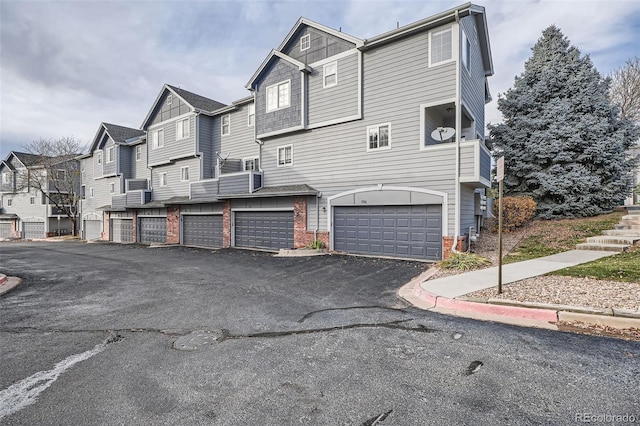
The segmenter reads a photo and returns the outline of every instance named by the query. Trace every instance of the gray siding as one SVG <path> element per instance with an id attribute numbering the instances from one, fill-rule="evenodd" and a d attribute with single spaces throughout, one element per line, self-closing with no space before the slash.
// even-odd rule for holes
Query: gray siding
<path id="1" fill-rule="evenodd" d="M 131 179 L 150 179 L 150 170 L 147 166 L 147 150 L 148 144 L 144 143 L 137 146 L 142 146 L 142 154 L 141 159 L 137 162 L 135 153 L 136 151 L 136 145 L 131 147 L 130 161 Z"/>
<path id="2" fill-rule="evenodd" d="M 222 214 L 224 205 L 221 203 L 214 203 L 212 204 L 201 204 L 181 205 L 180 210 L 181 213 L 211 213 Z"/>
<path id="3" fill-rule="evenodd" d="M 248 173 L 243 173 L 237 175 L 221 176 L 219 183 L 219 193 L 223 195 L 226 194 L 245 194 L 249 192 L 250 178 L 252 176 Z"/>
<path id="4" fill-rule="evenodd" d="M 199 115 L 197 116 L 199 152 L 202 154 L 202 174 L 201 179 L 207 179 L 215 177 L 216 153 L 221 151 L 220 142 L 220 134 L 219 117 L 211 117 Z"/>
<path id="5" fill-rule="evenodd" d="M 302 90 L 301 85 L 302 77 L 300 72 L 297 67 L 282 59 L 276 58 L 268 69 L 265 76 L 259 83 L 256 88 L 256 116 L 257 134 L 260 135 L 300 126 L 302 122 Z M 266 113 L 266 88 L 274 84 L 286 81 L 290 79 L 290 106 L 286 108 Z"/>
<path id="6" fill-rule="evenodd" d="M 176 95 L 172 95 L 172 101 L 171 105 L 167 105 L 167 99 L 170 92 L 166 90 L 160 99 L 156 108 L 152 114 L 149 121 L 151 125 L 157 124 L 168 120 L 173 119 L 190 111 L 192 109 L 178 97 Z"/>
<path id="7" fill-rule="evenodd" d="M 22 221 L 28 220 L 30 218 L 37 218 L 44 220 L 48 214 L 47 204 L 42 204 L 42 193 L 35 190 L 32 190 L 28 192 L 23 192 L 23 191 L 12 194 L 2 194 L 2 203 L 5 214 L 15 214 L 19 216 Z M 35 197 L 35 204 L 31 206 L 30 201 L 31 196 Z M 12 199 L 12 206 L 7 206 L 7 200 Z"/>
<path id="8" fill-rule="evenodd" d="M 255 126 L 248 126 L 248 116 L 249 104 L 241 105 L 237 110 L 230 112 L 230 122 L 231 127 L 229 135 L 221 136 L 222 144 L 221 151 L 230 154 L 230 158 L 236 159 L 253 158 L 258 158 L 259 152 L 259 148 L 254 136 Z"/>
<path id="9" fill-rule="evenodd" d="M 363 59 L 363 119 L 338 125 L 319 128 L 291 135 L 284 135 L 266 140 L 262 150 L 262 166 L 265 172 L 264 186 L 274 186 L 295 183 L 305 183 L 322 192 L 324 198 L 348 190 L 380 184 L 418 187 L 447 193 L 449 197 L 448 213 L 449 233 L 453 233 L 455 212 L 455 151 L 443 149 L 420 150 L 420 104 L 455 98 L 455 62 L 428 68 L 428 34 L 424 33 L 409 37 L 396 43 L 365 52 Z M 391 123 L 391 149 L 377 152 L 367 152 L 366 126 Z M 293 144 L 293 167 L 276 167 L 277 146 Z M 321 212 L 320 230 L 327 230 L 326 213 Z M 326 200 L 321 198 L 321 205 L 326 207 Z"/>
<path id="10" fill-rule="evenodd" d="M 124 145 L 120 145 L 118 148 L 119 173 L 121 173 L 124 179 L 129 179 L 133 177 L 132 168 L 132 163 L 135 159 L 135 149 L 136 148 Z"/>
<path id="11" fill-rule="evenodd" d="M 175 163 L 164 166 L 154 167 L 152 173 L 152 184 L 153 194 L 152 199 L 155 201 L 165 201 L 173 197 L 182 196 L 189 196 L 189 183 L 197 180 L 200 175 L 200 162 L 199 158 L 191 158 L 175 162 Z M 181 167 L 189 166 L 189 182 L 183 182 L 181 180 Z M 167 173 L 167 186 L 160 187 L 160 174 L 165 172 Z"/>
<path id="12" fill-rule="evenodd" d="M 150 209 L 138 209 L 137 211 L 137 215 L 138 217 L 145 216 L 166 216 L 167 212 L 166 208 L 152 208 Z"/>
<path id="13" fill-rule="evenodd" d="M 323 88 L 323 65 L 318 65 L 308 77 L 308 125 L 310 126 L 331 120 L 335 120 L 356 115 L 358 114 L 358 55 L 356 50 L 353 55 L 337 60 L 337 86 Z"/>
<path id="14" fill-rule="evenodd" d="M 2 163 L 0 166 L 0 192 L 12 192 L 15 190 L 14 183 L 15 183 L 14 172 Z M 5 184 L 2 179 L 2 175 L 6 173 L 9 177 L 9 181 Z"/>
<path id="15" fill-rule="evenodd" d="M 306 64 L 308 64 L 325 59 L 348 50 L 354 48 L 355 44 L 342 39 L 315 28 L 302 25 L 292 37 L 288 44 L 282 49 L 282 52 L 295 59 Z M 306 34 L 310 34 L 310 48 L 303 51 L 300 50 L 300 38 Z"/>
<path id="16" fill-rule="evenodd" d="M 262 209 L 266 210 L 273 209 L 293 209 L 293 197 L 275 197 L 273 198 L 238 199 L 231 200 L 231 209 Z"/>
<path id="17" fill-rule="evenodd" d="M 189 117 L 189 126 L 190 130 L 189 137 L 180 140 L 176 140 L 176 124 L 178 120 L 172 120 L 156 125 L 151 126 L 148 131 L 148 163 L 153 166 L 154 165 L 166 163 L 174 159 L 183 158 L 188 156 L 192 156 L 196 154 L 196 147 L 195 114 L 191 114 L 179 118 L 181 120 Z M 153 146 L 153 133 L 160 129 L 164 129 L 164 146 L 154 149 Z"/>
<path id="18" fill-rule="evenodd" d="M 105 144 L 103 148 L 103 175 L 112 175 L 118 172 L 116 168 L 118 160 L 118 150 L 113 140 L 109 139 Z M 113 150 L 113 161 L 109 162 L 108 159 L 108 150 L 112 148 Z"/>
<path id="19" fill-rule="evenodd" d="M 466 17 L 461 19 L 461 31 L 464 31 L 470 42 L 471 47 L 470 54 L 470 70 L 468 71 L 462 64 L 462 60 L 460 60 L 461 93 L 463 102 L 474 116 L 475 120 L 475 131 L 484 140 L 485 102 L 485 82 L 484 67 L 480 50 L 475 18 L 471 17 Z M 472 135 L 467 135 L 467 138 L 476 138 L 476 134 Z M 462 48 L 460 50 L 462 55 Z"/>
<path id="20" fill-rule="evenodd" d="M 209 180 L 196 182 L 196 183 L 190 186 L 190 196 L 192 201 L 203 200 L 210 200 L 218 195 L 219 191 L 219 181 L 216 179 L 211 179 Z"/>
<path id="21" fill-rule="evenodd" d="M 460 235 L 468 234 L 470 227 L 476 227 L 475 218 L 475 201 L 474 188 L 466 185 L 461 185 L 461 224 Z"/>

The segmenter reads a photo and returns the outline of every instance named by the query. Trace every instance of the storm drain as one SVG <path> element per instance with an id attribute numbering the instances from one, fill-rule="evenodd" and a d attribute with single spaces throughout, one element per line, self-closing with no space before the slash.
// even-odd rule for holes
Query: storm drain
<path id="1" fill-rule="evenodd" d="M 198 330 L 179 338 L 173 343 L 173 348 L 177 350 L 188 351 L 194 351 L 199 349 L 204 346 L 211 345 L 224 340 L 226 336 L 223 330 Z"/>

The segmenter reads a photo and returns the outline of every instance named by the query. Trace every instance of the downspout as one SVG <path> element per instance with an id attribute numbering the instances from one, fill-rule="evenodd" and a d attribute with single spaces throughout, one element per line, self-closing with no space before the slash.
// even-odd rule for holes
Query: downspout
<path id="1" fill-rule="evenodd" d="M 314 231 L 314 241 L 318 240 L 317 236 L 319 229 L 319 213 L 320 209 L 319 206 L 319 202 L 321 197 L 321 193 L 319 191 L 316 195 L 316 223 Z"/>
<path id="2" fill-rule="evenodd" d="M 453 244 L 451 248 L 452 253 L 458 253 L 456 248 L 458 242 L 460 226 L 460 203 L 461 199 L 460 188 L 460 142 L 461 120 L 461 96 L 460 53 L 460 19 L 458 9 L 455 12 L 455 20 L 457 24 L 457 39 L 456 64 L 456 99 L 455 112 L 456 110 L 455 125 L 456 152 L 455 169 L 455 202 L 454 211 L 455 217 L 454 224 L 455 228 L 454 233 Z"/>

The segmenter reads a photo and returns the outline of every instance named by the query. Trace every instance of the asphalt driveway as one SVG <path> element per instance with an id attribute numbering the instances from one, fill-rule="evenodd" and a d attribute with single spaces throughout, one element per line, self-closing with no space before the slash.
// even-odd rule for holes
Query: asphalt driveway
<path id="1" fill-rule="evenodd" d="M 0 244 L 0 272 L 23 277 L 23 284 L 0 298 L 0 424 L 212 424 L 227 425 L 340 424 L 359 425 L 568 423 L 587 413 L 630 415 L 640 421 L 636 392 L 640 384 L 640 347 L 637 343 L 471 321 L 415 310 L 396 297 L 396 290 L 427 267 L 424 263 L 339 256 L 281 258 L 260 252 L 232 250 L 215 251 L 177 247 L 164 248 L 100 243 L 61 242 Z"/>

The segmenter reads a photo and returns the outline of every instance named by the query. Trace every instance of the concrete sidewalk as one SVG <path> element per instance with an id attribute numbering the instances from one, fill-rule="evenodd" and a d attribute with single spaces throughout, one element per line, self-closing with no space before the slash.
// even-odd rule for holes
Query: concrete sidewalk
<path id="1" fill-rule="evenodd" d="M 506 284 L 533 277 L 580 264 L 585 263 L 616 254 L 616 252 L 580 250 L 573 250 L 553 255 L 511 264 L 503 265 L 502 282 Z M 428 281 L 421 283 L 421 288 L 435 296 L 452 299 L 480 290 L 496 286 L 498 282 L 498 267 L 493 267 Z"/>

